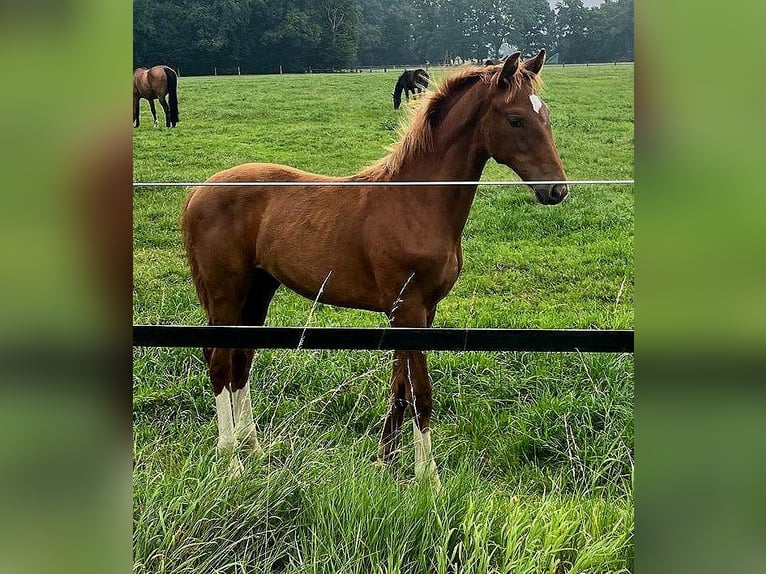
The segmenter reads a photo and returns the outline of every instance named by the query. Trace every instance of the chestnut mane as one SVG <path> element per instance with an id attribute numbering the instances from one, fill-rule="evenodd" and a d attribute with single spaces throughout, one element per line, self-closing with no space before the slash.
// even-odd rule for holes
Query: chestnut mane
<path id="1" fill-rule="evenodd" d="M 400 128 L 401 138 L 394 145 L 390 154 L 356 174 L 350 179 L 360 181 L 384 181 L 396 175 L 408 160 L 429 153 L 433 150 L 434 134 L 444 118 L 444 112 L 450 103 L 459 98 L 471 87 L 479 82 L 499 89 L 502 65 L 487 67 L 469 67 L 449 78 L 439 85 L 437 90 L 426 95 L 412 117 L 408 127 Z M 512 83 L 504 89 L 508 90 L 507 98 L 510 102 L 515 98 L 524 80 L 529 80 L 536 91 L 542 87 L 542 82 L 539 76 L 523 69 L 523 66 L 518 73 L 514 75 Z"/>

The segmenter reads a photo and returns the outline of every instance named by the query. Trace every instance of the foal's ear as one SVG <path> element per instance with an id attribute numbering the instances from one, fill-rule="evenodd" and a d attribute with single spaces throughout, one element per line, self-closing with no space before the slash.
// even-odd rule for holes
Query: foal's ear
<path id="1" fill-rule="evenodd" d="M 546 52 L 544 48 L 540 50 L 537 56 L 524 62 L 523 63 L 523 68 L 537 75 L 542 68 L 546 58 Z"/>
<path id="2" fill-rule="evenodd" d="M 498 78 L 498 84 L 501 85 L 504 81 L 510 85 L 511 79 L 517 71 L 519 66 L 521 52 L 517 51 L 508 56 Z"/>

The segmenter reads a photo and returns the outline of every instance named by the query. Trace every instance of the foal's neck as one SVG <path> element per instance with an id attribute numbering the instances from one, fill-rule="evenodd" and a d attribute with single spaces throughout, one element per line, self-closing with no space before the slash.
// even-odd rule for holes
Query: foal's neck
<path id="1" fill-rule="evenodd" d="M 397 179 L 407 179 L 402 175 L 418 174 L 422 180 L 459 181 L 474 181 L 478 180 L 489 157 L 485 150 L 479 128 L 481 107 L 476 105 L 476 98 L 467 93 L 480 87 L 473 86 L 458 96 L 453 101 L 442 104 L 439 113 L 442 117 L 434 127 L 431 136 L 431 143 L 427 148 L 421 147 L 401 167 Z"/>
<path id="2" fill-rule="evenodd" d="M 411 132 L 406 135 L 392 154 L 349 178 L 360 181 L 419 181 L 478 181 L 489 157 L 484 147 L 479 127 L 481 111 L 482 94 L 466 97 L 471 89 L 486 89 L 482 85 L 475 84 L 449 102 L 442 102 L 438 111 L 442 117 L 424 144 L 422 132 Z M 421 211 L 428 210 L 435 214 L 433 221 L 452 229 L 455 240 L 459 240 L 476 192 L 477 185 L 419 186 L 397 195 L 397 201 L 408 204 L 409 209 Z M 421 124 L 416 129 L 427 129 Z"/>
<path id="3" fill-rule="evenodd" d="M 452 109 L 445 111 L 445 117 L 436 128 L 433 137 L 433 144 L 430 149 L 410 158 L 391 179 L 402 181 L 478 181 L 489 158 L 482 141 L 476 111 L 462 109 L 459 102 Z M 441 213 L 458 235 L 462 232 L 475 196 L 477 185 L 430 186 L 419 188 L 417 195 L 426 201 L 420 204 Z"/>

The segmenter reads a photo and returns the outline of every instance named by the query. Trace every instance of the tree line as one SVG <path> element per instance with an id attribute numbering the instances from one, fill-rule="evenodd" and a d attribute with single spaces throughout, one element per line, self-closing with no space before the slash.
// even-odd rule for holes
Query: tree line
<path id="1" fill-rule="evenodd" d="M 424 63 L 439 64 L 463 60 L 478 61 L 497 56 L 502 44 L 521 50 L 526 57 L 544 47 L 562 63 L 628 61 L 633 59 L 633 0 L 607 0 L 598 7 L 585 8 L 581 0 L 561 0 L 553 9 L 543 0 L 134 0 L 134 67 L 165 63 L 180 70 L 183 75 L 222 73 L 264 73 L 338 70 L 370 66 L 398 66 Z"/>

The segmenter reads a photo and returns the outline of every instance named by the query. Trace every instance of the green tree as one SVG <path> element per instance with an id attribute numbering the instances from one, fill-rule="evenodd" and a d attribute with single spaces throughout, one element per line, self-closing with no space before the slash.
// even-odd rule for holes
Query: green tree
<path id="1" fill-rule="evenodd" d="M 603 61 L 632 60 L 634 55 L 633 49 L 634 39 L 634 5 L 633 0 L 617 0 L 615 1 L 607 1 L 596 9 L 591 10 L 586 24 L 588 45 L 592 47 L 592 51 L 589 55 L 593 61 Z"/>
<path id="2" fill-rule="evenodd" d="M 441 3 L 436 0 L 413 0 L 414 15 L 413 24 L 413 50 L 416 61 L 438 62 L 443 54 L 444 39 L 441 28 L 442 22 Z"/>
<path id="3" fill-rule="evenodd" d="M 133 33 L 133 59 L 134 67 L 143 66 L 147 67 L 151 65 L 151 61 L 157 42 L 158 35 L 156 27 L 156 19 L 154 14 L 156 3 L 149 0 L 134 0 L 133 14 L 134 18 Z"/>
<path id="4" fill-rule="evenodd" d="M 358 42 L 358 60 L 360 65 L 401 65 L 415 62 L 413 36 L 413 23 L 415 19 L 415 12 L 411 3 L 407 0 L 358 0 L 360 11 L 360 16 Z"/>
<path id="5" fill-rule="evenodd" d="M 557 33 L 557 43 L 561 61 L 568 63 L 585 62 L 588 50 L 586 43 L 587 28 L 585 23 L 588 18 L 588 11 L 584 6 L 582 0 L 564 0 L 556 6 L 555 26 Z"/>
<path id="6" fill-rule="evenodd" d="M 514 3 L 510 0 L 480 0 L 473 3 L 471 14 L 471 25 L 468 32 L 472 38 L 473 55 L 481 60 L 487 57 L 497 57 L 498 49 L 504 40 L 513 45 L 517 44 L 517 40 L 511 37 L 512 30 L 510 17 Z"/>
<path id="7" fill-rule="evenodd" d="M 510 38 L 521 51 L 525 57 L 535 55 L 542 47 L 551 50 L 555 45 L 555 36 L 549 32 L 553 24 L 554 15 L 548 4 L 547 0 L 513 0 L 512 5 L 512 11 L 510 15 Z"/>
<path id="8" fill-rule="evenodd" d="M 519 49 L 526 55 L 532 55 L 542 47 L 550 48 L 553 43 L 553 37 L 548 33 L 553 21 L 553 14 L 546 0 L 481 0 L 472 3 L 471 12 L 472 25 L 467 28 L 472 40 L 474 58 L 498 57 L 498 49 L 504 40 Z"/>
<path id="9" fill-rule="evenodd" d="M 134 4 L 134 67 L 162 64 L 178 66 L 184 59 L 182 36 L 182 26 L 184 11 L 184 6 L 165 0 L 154 2 L 147 0 L 136 0 Z"/>
<path id="10" fill-rule="evenodd" d="M 391 9 L 385 14 L 382 24 L 382 37 L 383 45 L 381 46 L 379 63 L 386 65 L 405 65 L 419 62 L 415 55 L 413 31 L 413 23 L 415 18 L 414 11 L 410 3 L 406 2 L 390 3 Z"/>
<path id="11" fill-rule="evenodd" d="M 315 10 L 315 17 L 320 22 L 321 34 L 321 39 L 315 65 L 320 68 L 334 69 L 349 68 L 355 65 L 357 52 L 359 12 L 356 0 L 321 0 Z"/>
<path id="12" fill-rule="evenodd" d="M 559 35 L 554 33 L 553 17 L 546 0 L 152 0 L 134 0 L 134 62 L 137 66 L 164 63 L 179 68 L 186 74 L 232 73 L 239 67 L 245 73 L 296 71 L 312 69 L 341 69 L 361 65 L 411 65 L 428 61 L 435 63 L 449 61 L 455 57 L 482 59 L 495 54 L 503 39 L 521 49 L 527 57 L 542 47 L 552 48 L 558 39 L 565 61 L 580 61 L 593 56 L 594 50 L 588 47 L 589 41 L 598 43 L 600 57 L 617 53 L 632 58 L 632 0 L 611 1 L 600 12 L 590 12 L 582 6 L 582 0 L 565 0 L 557 7 L 556 22 L 561 28 Z"/>
<path id="13" fill-rule="evenodd" d="M 566 0 L 556 6 L 556 23 L 558 38 L 558 46 L 562 62 L 601 62 L 633 59 L 634 25 L 634 0 L 608 0 L 599 6 L 588 9 L 583 6 L 581 0 Z"/>

